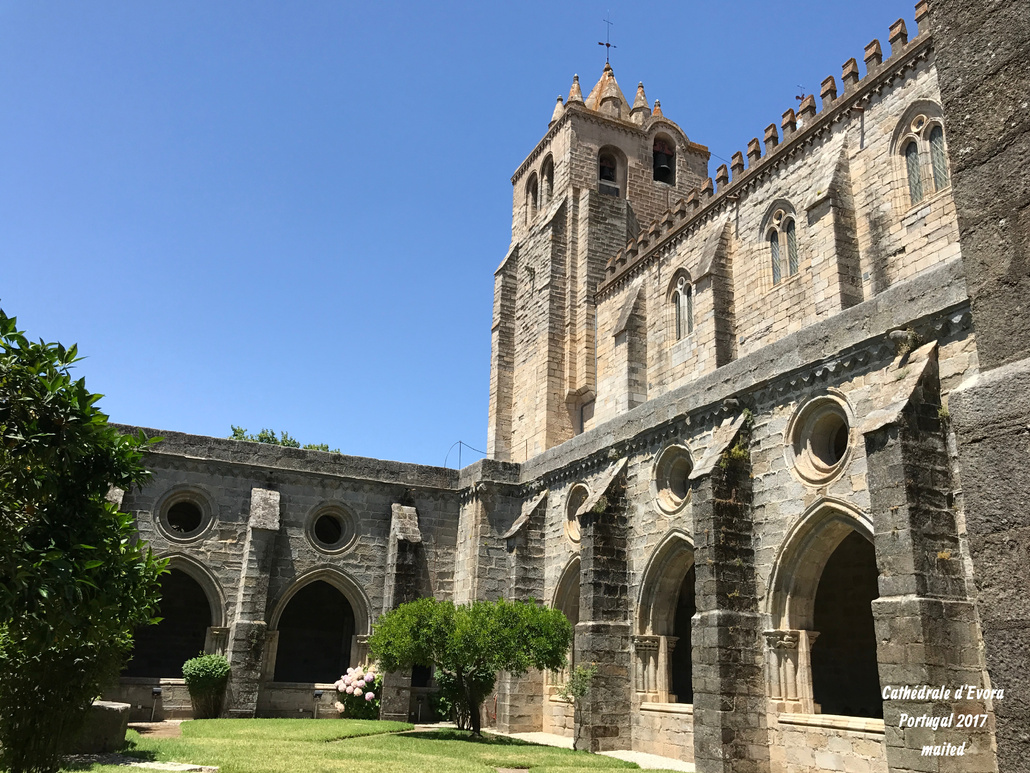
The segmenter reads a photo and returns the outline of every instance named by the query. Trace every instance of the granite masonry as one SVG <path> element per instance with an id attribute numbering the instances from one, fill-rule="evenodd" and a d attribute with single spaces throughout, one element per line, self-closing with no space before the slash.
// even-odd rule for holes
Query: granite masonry
<path id="1" fill-rule="evenodd" d="M 151 485 L 120 500 L 157 553 L 170 559 L 160 626 L 140 633 L 131 667 L 108 697 L 130 701 L 137 717 L 190 715 L 180 663 L 200 651 L 225 652 L 233 664 L 228 716 L 332 715 L 330 682 L 367 658 L 367 637 L 379 613 L 422 595 L 456 601 L 534 598 L 564 611 L 575 626 L 571 663 L 597 665 L 590 693 L 575 713 L 555 695 L 566 674 L 502 675 L 483 720 L 502 731 L 574 734 L 591 750 L 635 749 L 692 761 L 699 771 L 779 772 L 992 771 L 1026 739 L 1025 599 L 1005 584 L 1026 575 L 1027 529 L 1016 514 L 1002 532 L 987 526 L 998 512 L 987 466 L 1018 478 L 1026 490 L 1026 351 L 998 331 L 1024 312 L 1009 291 L 998 311 L 991 303 L 990 223 L 971 226 L 978 284 L 971 308 L 960 225 L 976 213 L 989 151 L 956 166 L 952 122 L 972 131 L 937 83 L 941 40 L 958 54 L 948 72 L 978 100 L 987 87 L 967 74 L 979 25 L 949 0 L 917 4 L 915 35 L 900 20 L 820 88 L 769 126 L 709 178 L 709 154 L 637 87 L 631 103 L 608 65 L 586 96 L 578 78 L 556 104 L 545 134 L 513 175 L 512 242 L 495 275 L 487 458 L 460 471 L 149 430 L 165 439 L 150 452 Z M 387 677 L 382 715 L 398 719 L 432 717 L 433 674 L 418 668 Z M 1027 11 L 1006 32 L 1026 82 Z M 991 327 L 990 374 L 981 373 L 980 314 Z M 1018 174 L 1025 219 L 1026 163 Z M 965 174 L 979 191 L 959 196 Z M 1004 553 L 1007 578 L 993 567 Z"/>

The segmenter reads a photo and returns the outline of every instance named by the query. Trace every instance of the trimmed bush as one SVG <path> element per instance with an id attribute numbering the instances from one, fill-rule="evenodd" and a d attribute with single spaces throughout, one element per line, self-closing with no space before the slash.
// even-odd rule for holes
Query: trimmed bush
<path id="1" fill-rule="evenodd" d="M 195 718 L 200 719 L 217 718 L 221 712 L 224 694 L 230 672 L 229 661 L 221 654 L 203 654 L 185 662 L 183 666 L 183 676 L 193 704 Z"/>

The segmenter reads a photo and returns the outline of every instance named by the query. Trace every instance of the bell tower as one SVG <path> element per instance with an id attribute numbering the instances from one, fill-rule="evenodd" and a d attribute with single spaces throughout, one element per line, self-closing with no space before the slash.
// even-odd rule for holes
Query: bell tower
<path id="1" fill-rule="evenodd" d="M 566 99 L 558 98 L 546 133 L 513 175 L 512 243 L 495 274 L 488 442 L 488 457 L 521 463 L 591 427 L 596 386 L 594 295 L 607 261 L 646 225 L 707 178 L 708 149 L 689 140 L 683 130 L 663 116 L 659 101 L 650 108 L 641 82 L 631 106 L 620 88 L 608 63 L 585 99 L 577 75 Z"/>

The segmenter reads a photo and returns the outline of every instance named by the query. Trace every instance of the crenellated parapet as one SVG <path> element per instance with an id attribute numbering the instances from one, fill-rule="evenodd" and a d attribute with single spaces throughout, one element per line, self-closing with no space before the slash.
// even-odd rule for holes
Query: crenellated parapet
<path id="1" fill-rule="evenodd" d="M 849 59 L 842 66 L 840 91 L 833 75 L 821 82 L 818 104 L 814 94 L 806 95 L 799 105 L 784 112 L 779 122 L 768 125 L 763 134 L 764 146 L 756 136 L 748 144 L 746 153 L 738 151 L 732 155 L 730 164 L 719 166 L 714 180 L 710 178 L 645 227 L 607 262 L 604 279 L 597 291 L 598 300 L 634 277 L 654 260 L 667 253 L 699 229 L 733 209 L 772 173 L 833 130 L 836 124 L 861 115 L 872 98 L 933 54 L 933 40 L 929 30 L 929 0 L 920 0 L 914 11 L 919 33 L 910 40 L 905 22 L 901 18 L 889 27 L 889 53 L 885 59 L 879 40 L 870 41 L 863 53 L 866 74 L 861 78 L 856 58 Z"/>

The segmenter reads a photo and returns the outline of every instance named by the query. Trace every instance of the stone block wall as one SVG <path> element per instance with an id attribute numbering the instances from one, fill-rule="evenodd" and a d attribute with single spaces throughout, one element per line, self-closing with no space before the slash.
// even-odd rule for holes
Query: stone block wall
<path id="1" fill-rule="evenodd" d="M 921 138 L 920 172 L 925 193 L 921 201 L 912 204 L 903 150 L 907 140 L 942 119 L 932 37 L 922 33 L 909 42 L 899 42 L 881 65 L 870 59 L 866 77 L 853 83 L 847 76 L 845 93 L 825 92 L 822 112 L 785 116 L 782 143 L 777 131 L 763 158 L 756 140 L 748 169 L 735 167 L 734 178 L 714 194 L 693 192 L 651 223 L 641 216 L 641 231 L 610 258 L 597 298 L 597 392 L 593 419 L 587 430 L 635 406 L 641 389 L 625 377 L 627 357 L 616 340 L 628 309 L 638 297 L 644 298 L 648 331 L 646 393 L 649 399 L 678 387 L 736 357 L 761 350 L 781 338 L 883 292 L 892 285 L 959 256 L 957 223 L 948 179 L 935 184 L 927 142 Z M 795 222 L 800 270 L 790 276 L 785 238 L 781 237 L 782 279 L 774 285 L 768 237 L 777 211 Z M 681 269 L 694 281 L 694 331 L 677 341 L 670 286 Z M 726 244 L 714 251 L 713 232 L 730 222 Z"/>
<path id="2" fill-rule="evenodd" d="M 171 566 L 185 572 L 200 585 L 212 606 L 211 628 L 229 631 L 228 642 L 208 634 L 211 651 L 226 649 L 235 672 L 227 711 L 244 717 L 272 705 L 260 699 L 261 690 L 273 684 L 277 643 L 276 624 L 295 592 L 309 581 L 324 580 L 344 594 L 354 613 L 355 634 L 350 647 L 351 666 L 360 664 L 366 656 L 364 641 L 375 617 L 383 611 L 387 577 L 385 561 L 393 507 L 401 502 L 415 509 L 421 537 L 417 583 L 420 595 L 453 598 L 459 503 L 457 471 L 150 430 L 146 434 L 165 438 L 147 457 L 154 478 L 143 491 L 124 495 L 121 508 L 134 514 L 141 537 L 148 540 L 158 556 L 172 558 Z M 170 504 L 184 497 L 201 507 L 204 525 L 194 533 L 184 535 L 169 527 L 163 518 Z M 340 514 L 343 534 L 340 546 L 322 546 L 313 538 L 314 517 L 328 511 Z M 254 510 L 260 492 L 269 492 L 269 518 L 262 522 Z M 130 680 L 121 689 L 134 690 Z"/>

